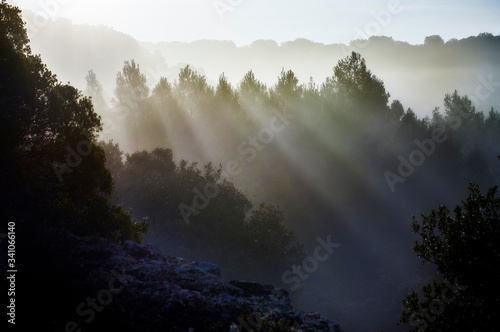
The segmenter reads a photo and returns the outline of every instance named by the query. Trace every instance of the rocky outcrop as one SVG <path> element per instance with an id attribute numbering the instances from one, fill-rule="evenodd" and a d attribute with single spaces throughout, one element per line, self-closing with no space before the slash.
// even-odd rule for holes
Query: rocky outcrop
<path id="1" fill-rule="evenodd" d="M 98 331 L 102 330 L 139 331 L 341 331 L 339 326 L 323 318 L 319 314 L 294 310 L 290 303 L 289 293 L 285 290 L 248 281 L 234 281 L 226 282 L 221 279 L 219 266 L 209 263 L 192 261 L 162 254 L 157 248 L 149 244 L 142 245 L 131 241 L 118 245 L 101 238 L 81 238 L 66 232 L 59 232 L 54 235 L 52 244 L 57 266 L 51 266 L 52 271 L 60 269 L 66 277 L 60 279 L 58 289 L 69 290 L 67 311 L 52 321 L 53 327 L 59 330 L 62 326 L 65 331 Z"/>

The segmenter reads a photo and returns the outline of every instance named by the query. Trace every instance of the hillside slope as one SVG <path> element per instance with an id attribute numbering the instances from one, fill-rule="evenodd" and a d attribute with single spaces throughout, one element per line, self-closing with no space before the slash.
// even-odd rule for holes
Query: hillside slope
<path id="1" fill-rule="evenodd" d="M 28 244 L 22 242 L 23 252 L 19 261 L 24 262 L 23 271 L 18 282 L 18 324 L 36 321 L 40 331 L 107 331 L 112 330 L 129 331 L 269 331 L 273 327 L 288 331 L 295 329 L 305 331 L 341 331 L 340 326 L 323 318 L 319 314 L 294 310 L 287 291 L 267 285 L 243 281 L 225 282 L 220 276 L 220 269 L 214 264 L 187 260 L 162 254 L 157 248 L 149 244 L 141 245 L 131 241 L 118 245 L 102 238 L 90 237 L 78 237 L 64 230 L 55 229 L 41 233 Z M 30 317 L 23 317 L 24 307 L 28 302 L 30 307 L 39 309 L 30 311 Z M 44 257 L 52 257 L 49 262 Z M 0 248 L 6 248 L 3 242 Z"/>

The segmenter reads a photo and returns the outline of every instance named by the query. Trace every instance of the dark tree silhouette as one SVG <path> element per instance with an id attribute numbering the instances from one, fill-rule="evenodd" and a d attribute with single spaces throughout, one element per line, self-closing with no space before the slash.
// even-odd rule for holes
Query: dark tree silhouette
<path id="1" fill-rule="evenodd" d="M 111 206 L 112 180 L 109 172 L 104 166 L 106 158 L 103 149 L 96 144 L 97 133 L 102 129 L 100 117 L 95 113 L 91 100 L 71 85 L 60 83 L 41 61 L 40 57 L 31 54 L 19 9 L 3 2 L 0 6 L 0 41 L 2 74 L 0 78 L 0 130 L 2 137 L 2 183 L 1 194 L 3 199 L 10 197 L 9 202 L 4 210 L 9 220 L 19 220 L 20 227 L 31 230 L 47 225 L 66 227 L 78 234 L 93 234 L 109 236 L 117 231 L 121 232 L 120 240 L 132 239 L 140 241 L 146 224 L 134 224 L 127 213 L 116 207 Z"/>
<path id="2" fill-rule="evenodd" d="M 414 217 L 412 226 L 414 232 L 420 235 L 421 239 L 414 247 L 415 253 L 421 258 L 423 263 L 427 262 L 435 265 L 442 279 L 422 287 L 423 299 L 415 292 L 407 296 L 403 302 L 406 308 L 401 315 L 401 323 L 415 325 L 414 331 L 450 331 L 454 330 L 465 331 L 494 331 L 500 318 L 498 311 L 500 292 L 498 281 L 500 274 L 500 246 L 498 240 L 500 236 L 500 198 L 496 196 L 497 187 L 492 187 L 484 197 L 481 193 L 478 186 L 470 184 L 468 199 L 454 209 L 454 217 L 450 216 L 450 212 L 444 205 L 433 211 L 427 216 L 423 215 L 421 224 Z"/>

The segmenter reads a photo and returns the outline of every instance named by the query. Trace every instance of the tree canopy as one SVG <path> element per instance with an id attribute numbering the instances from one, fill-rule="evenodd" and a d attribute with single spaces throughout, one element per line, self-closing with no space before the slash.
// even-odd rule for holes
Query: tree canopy
<path id="1" fill-rule="evenodd" d="M 32 55 L 23 22 L 18 9 L 3 2 L 0 6 L 1 30 L 0 38 L 2 74 L 0 78 L 0 127 L 2 146 L 2 198 L 12 197 L 3 211 L 9 220 L 18 220 L 22 228 L 39 227 L 45 225 L 63 225 L 78 234 L 94 234 L 109 236 L 117 231 L 122 232 L 118 240 L 134 239 L 140 241 L 146 229 L 146 224 L 133 222 L 129 215 L 120 208 L 111 205 L 112 183 L 111 175 L 104 165 L 106 159 L 103 149 L 96 144 L 97 133 L 102 129 L 101 118 L 95 113 L 91 100 L 71 85 L 60 83 L 42 62 L 39 56 Z M 24 207 L 29 202 L 29 208 Z"/>
<path id="2" fill-rule="evenodd" d="M 441 206 L 426 216 L 422 215 L 423 221 L 419 222 L 414 218 L 412 228 L 422 238 L 414 247 L 414 251 L 423 262 L 435 265 L 441 279 L 423 287 L 421 296 L 414 292 L 407 296 L 403 302 L 405 309 L 401 315 L 401 322 L 415 327 L 412 331 L 444 331 L 459 330 L 492 331 L 497 325 L 499 317 L 498 311 L 500 292 L 498 281 L 500 274 L 500 246 L 498 240 L 500 236 L 500 197 L 496 197 L 497 187 L 492 187 L 485 196 L 481 194 L 478 186 L 470 184 L 469 189 L 469 197 L 453 210 L 454 216 L 450 216 L 450 210 L 445 206 Z"/>

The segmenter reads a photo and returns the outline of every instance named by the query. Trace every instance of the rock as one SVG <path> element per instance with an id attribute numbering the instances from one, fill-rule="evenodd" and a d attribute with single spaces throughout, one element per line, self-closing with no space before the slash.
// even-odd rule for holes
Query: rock
<path id="1" fill-rule="evenodd" d="M 141 245 L 133 241 L 128 240 L 123 243 L 123 247 L 128 254 L 137 259 L 145 258 L 153 260 L 163 260 L 164 257 L 159 249 L 151 244 Z"/>
<path id="2" fill-rule="evenodd" d="M 276 289 L 271 285 L 264 285 L 254 282 L 253 282 L 233 280 L 229 282 L 230 284 L 242 289 L 245 296 L 267 296 L 272 294 L 272 292 Z"/>
<path id="3" fill-rule="evenodd" d="M 273 286 L 245 281 L 232 281 L 227 283 L 222 280 L 220 268 L 214 264 L 163 255 L 155 246 L 126 241 L 121 246 L 99 238 L 87 238 L 77 237 L 67 232 L 60 232 L 51 235 L 58 251 L 42 253 L 51 256 L 59 263 L 50 267 L 50 272 L 46 272 L 49 278 L 59 275 L 68 276 L 54 282 L 54 287 L 47 293 L 64 309 L 50 308 L 51 312 L 59 313 L 44 330 L 68 331 L 68 327 L 77 326 L 83 331 L 207 331 L 266 331 L 273 329 L 304 331 L 341 331 L 339 326 L 315 313 L 300 312 L 293 309 L 288 292 Z M 94 299 L 95 309 L 87 302 Z M 39 274 L 36 278 L 45 278 Z M 40 299 L 47 295 L 40 294 Z"/>
<path id="4" fill-rule="evenodd" d="M 212 263 L 202 262 L 197 262 L 194 264 L 194 268 L 198 269 L 217 276 L 220 277 L 221 275 L 221 269 L 216 265 Z"/>

